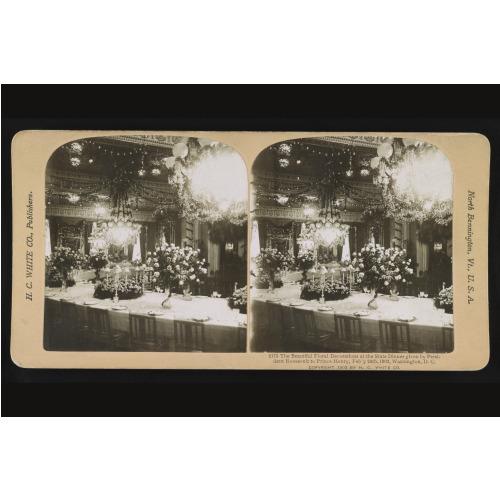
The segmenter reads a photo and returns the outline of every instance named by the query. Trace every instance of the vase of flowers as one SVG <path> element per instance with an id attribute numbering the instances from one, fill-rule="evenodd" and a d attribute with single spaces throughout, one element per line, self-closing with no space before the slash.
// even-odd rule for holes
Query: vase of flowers
<path id="1" fill-rule="evenodd" d="M 308 249 L 301 248 L 296 259 L 296 264 L 297 268 L 301 271 L 302 275 L 302 282 L 305 283 L 307 279 L 307 274 L 308 270 L 312 268 L 314 264 L 314 254 L 312 250 Z"/>
<path id="2" fill-rule="evenodd" d="M 61 284 L 61 291 L 66 293 L 68 283 L 72 278 L 73 273 L 80 268 L 84 258 L 80 252 L 77 252 L 68 247 L 56 247 L 50 257 L 49 256 L 46 260 L 47 281 L 49 282 L 55 278 L 60 280 Z"/>
<path id="3" fill-rule="evenodd" d="M 228 306 L 232 309 L 239 309 L 240 314 L 247 314 L 247 286 L 237 289 L 233 292 L 232 296 L 227 299 Z"/>
<path id="4" fill-rule="evenodd" d="M 351 264 L 351 269 L 357 273 L 356 282 L 367 289 L 375 293 L 375 295 L 370 303 L 374 304 L 379 293 L 389 293 L 397 298 L 391 300 L 398 300 L 399 288 L 404 284 L 411 280 L 414 272 L 411 263 L 411 259 L 407 257 L 406 250 L 400 250 L 396 248 L 384 248 L 377 244 L 368 243 L 359 253 L 353 253 L 353 258 Z"/>
<path id="5" fill-rule="evenodd" d="M 97 250 L 95 251 L 91 251 L 90 258 L 89 256 L 88 262 L 89 266 L 94 269 L 95 277 L 96 282 L 100 279 L 100 271 L 107 266 L 108 262 L 107 256 L 105 252 L 101 250 Z"/>
<path id="6" fill-rule="evenodd" d="M 269 292 L 273 294 L 276 282 L 281 281 L 283 273 L 285 273 L 287 268 L 291 266 L 293 262 L 292 258 L 290 256 L 280 252 L 276 249 L 262 249 L 258 256 L 253 259 L 256 266 L 257 275 L 260 282 L 267 282 Z"/>
<path id="7" fill-rule="evenodd" d="M 191 300 L 190 290 L 192 284 L 199 283 L 202 278 L 207 274 L 207 264 L 204 258 L 201 258 L 200 251 L 187 247 L 184 248 L 178 247 L 173 244 L 166 244 L 159 247 L 153 252 L 148 252 L 147 264 L 153 267 L 153 276 L 152 281 L 157 289 L 158 288 L 164 293 L 168 292 L 168 299 L 172 291 L 183 292 L 186 299 Z"/>
<path id="8" fill-rule="evenodd" d="M 118 277 L 110 277 L 108 276 L 99 282 L 94 289 L 94 297 L 100 299 L 114 299 L 116 296 L 118 300 L 124 300 L 137 298 L 143 295 L 142 280 L 140 277 L 133 277 L 129 279 Z"/>
<path id="9" fill-rule="evenodd" d="M 437 299 L 436 297 L 437 307 L 444 307 L 445 313 L 449 314 L 453 314 L 453 285 L 444 289 L 439 292 Z"/>

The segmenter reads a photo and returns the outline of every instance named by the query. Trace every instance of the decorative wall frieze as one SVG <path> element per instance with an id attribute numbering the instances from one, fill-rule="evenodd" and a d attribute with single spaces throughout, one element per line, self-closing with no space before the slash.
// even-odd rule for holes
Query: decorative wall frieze
<path id="1" fill-rule="evenodd" d="M 95 207 L 82 207 L 59 205 L 61 206 L 52 206 L 46 207 L 46 217 L 51 216 L 85 219 L 90 220 L 103 220 L 110 216 L 108 208 L 99 218 L 96 214 Z M 133 214 L 134 221 L 139 222 L 154 222 L 155 220 L 152 212 L 146 212 L 138 211 Z"/>
<path id="2" fill-rule="evenodd" d="M 277 207 L 260 207 L 252 210 L 252 216 L 254 219 L 259 218 L 269 218 L 293 220 L 303 222 L 311 221 L 312 219 L 304 215 L 304 210 L 301 208 Z M 352 222 L 362 222 L 361 216 L 361 212 L 352 212 L 349 211 L 340 213 L 342 220 L 347 223 Z"/>

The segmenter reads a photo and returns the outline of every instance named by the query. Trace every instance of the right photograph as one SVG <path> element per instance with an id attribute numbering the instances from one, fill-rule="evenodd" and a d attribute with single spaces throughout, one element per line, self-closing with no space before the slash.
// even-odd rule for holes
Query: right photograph
<path id="1" fill-rule="evenodd" d="M 262 151 L 253 164 L 251 173 L 250 318 L 250 348 L 251 352 L 338 353 L 448 353 L 454 350 L 452 259 L 453 170 L 445 153 L 431 144 L 412 139 L 371 136 L 333 136 L 290 140 L 275 144 Z"/>

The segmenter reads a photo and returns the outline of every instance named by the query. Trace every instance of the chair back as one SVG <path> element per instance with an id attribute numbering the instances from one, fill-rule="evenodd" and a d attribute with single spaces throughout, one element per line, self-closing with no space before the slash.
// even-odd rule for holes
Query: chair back
<path id="1" fill-rule="evenodd" d="M 174 320 L 174 330 L 175 348 L 176 352 L 205 352 L 206 350 L 204 324 L 201 322 L 194 322 L 190 321 Z"/>
<path id="2" fill-rule="evenodd" d="M 77 330 L 78 326 L 77 314 L 76 307 L 76 303 L 72 302 L 65 302 L 60 302 L 61 312 L 61 316 L 62 324 L 63 328 L 68 334 L 73 333 Z"/>
<path id="3" fill-rule="evenodd" d="M 389 321 L 385 320 L 379 320 L 379 329 L 381 346 L 384 352 L 390 351 L 395 352 L 412 352 L 412 349 L 410 335 L 410 327 L 408 322 Z"/>
<path id="4" fill-rule="evenodd" d="M 318 332 L 317 331 L 316 323 L 313 310 L 308 310 L 304 309 L 294 308 L 293 313 L 294 320 L 296 327 L 296 331 L 297 335 L 301 338 L 316 337 Z"/>
<path id="5" fill-rule="evenodd" d="M 335 330 L 336 336 L 340 341 L 356 343 L 362 344 L 363 340 L 363 335 L 360 317 L 342 314 L 335 314 Z"/>
<path id="6" fill-rule="evenodd" d="M 111 334 L 111 330 L 109 316 L 109 309 L 104 309 L 92 307 L 88 307 L 88 311 L 89 327 L 93 334 L 101 336 L 107 336 Z"/>
<path id="7" fill-rule="evenodd" d="M 452 352 L 454 349 L 454 328 L 450 326 L 443 326 L 442 329 L 442 348 L 443 346 L 442 352 Z"/>
<path id="8" fill-rule="evenodd" d="M 238 327 L 238 335 L 237 339 L 236 352 L 246 352 L 247 327 Z"/>
<path id="9" fill-rule="evenodd" d="M 135 348 L 150 350 L 160 347 L 160 340 L 157 331 L 157 325 L 156 318 L 152 316 L 140 314 L 129 313 L 129 335 L 130 333 L 129 343 L 130 347 Z"/>

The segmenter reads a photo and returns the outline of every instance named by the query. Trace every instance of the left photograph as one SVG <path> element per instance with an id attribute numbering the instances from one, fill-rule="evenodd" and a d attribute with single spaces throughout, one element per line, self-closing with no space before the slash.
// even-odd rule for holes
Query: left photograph
<path id="1" fill-rule="evenodd" d="M 247 352 L 247 264 L 248 174 L 244 161 L 234 149 L 220 142 L 202 138 L 158 135 L 124 135 L 81 139 L 65 144 L 54 151 L 46 167 L 45 277 L 44 349 L 51 351 L 210 352 L 214 353 Z"/>

